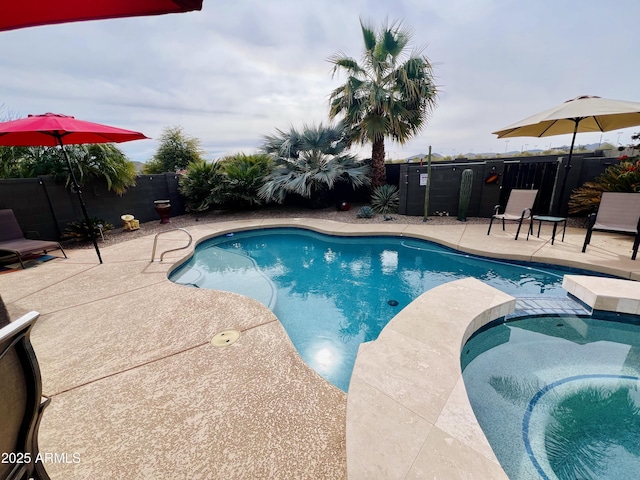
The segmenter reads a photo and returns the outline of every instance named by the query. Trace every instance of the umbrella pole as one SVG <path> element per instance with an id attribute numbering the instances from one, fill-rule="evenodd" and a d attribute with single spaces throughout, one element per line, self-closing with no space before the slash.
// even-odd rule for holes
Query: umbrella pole
<path id="1" fill-rule="evenodd" d="M 103 263 L 94 230 L 93 228 L 83 199 L 81 190 L 73 171 L 71 163 L 63 144 L 61 136 L 55 135 L 61 148 L 70 173 L 74 192 L 77 194 L 85 220 L 86 220 L 90 235 L 100 264 Z"/>
<path id="2" fill-rule="evenodd" d="M 566 189 L 566 185 L 570 169 L 571 169 L 571 163 L 575 140 L 578 129 L 578 125 L 582 118 L 574 118 L 575 126 L 572 138 L 568 160 L 565 166 L 565 174 L 562 183 L 558 200 L 557 208 L 555 209 L 557 214 L 561 214 L 561 207 L 564 195 Z"/>

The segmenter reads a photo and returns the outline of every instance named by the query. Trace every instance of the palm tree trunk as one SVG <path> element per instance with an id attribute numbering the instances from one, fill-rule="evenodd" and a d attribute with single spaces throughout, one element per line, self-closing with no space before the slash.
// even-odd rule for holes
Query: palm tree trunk
<path id="1" fill-rule="evenodd" d="M 373 141 L 372 152 L 372 170 L 371 174 L 372 176 L 371 187 L 374 188 L 386 184 L 386 170 L 384 161 L 385 159 L 384 138 Z"/>

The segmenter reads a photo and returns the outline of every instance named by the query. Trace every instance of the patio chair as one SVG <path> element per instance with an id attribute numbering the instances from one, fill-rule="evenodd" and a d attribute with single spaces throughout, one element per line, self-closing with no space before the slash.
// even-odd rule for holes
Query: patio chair
<path id="1" fill-rule="evenodd" d="M 7 312 L 0 297 L 0 325 L 4 325 L 0 330 L 0 451 L 3 457 L 0 463 L 0 479 L 26 479 L 45 480 L 49 479 L 44 467 L 44 463 L 37 458 L 39 452 L 37 439 L 40 421 L 44 408 L 50 403 L 48 398 L 43 399 L 40 373 L 38 363 L 29 337 L 31 329 L 39 315 L 37 312 L 31 312 L 12 322 L 9 321 Z"/>
<path id="2" fill-rule="evenodd" d="M 523 221 L 527 219 L 531 218 L 533 205 L 537 196 L 538 190 L 513 189 L 510 194 L 508 201 L 503 213 L 499 213 L 501 205 L 495 205 L 493 214 L 491 218 L 487 234 L 489 236 L 494 219 L 498 219 L 502 221 L 503 232 L 505 229 L 505 221 L 514 221 L 518 222 L 518 227 L 515 240 L 517 240 Z"/>
<path id="3" fill-rule="evenodd" d="M 603 192 L 597 213 L 592 213 L 589 217 L 588 225 L 582 252 L 584 253 L 594 231 L 615 232 L 627 233 L 635 235 L 631 259 L 635 261 L 640 243 L 640 193 L 607 192 Z"/>
<path id="4" fill-rule="evenodd" d="M 23 256 L 34 253 L 46 253 L 50 251 L 60 250 L 63 254 L 66 259 L 67 256 L 59 242 L 41 240 L 27 239 L 24 234 L 14 214 L 13 210 L 9 209 L 4 209 L 0 211 L 0 252 L 3 251 L 9 252 L 17 257 L 23 269 L 25 268 L 23 261 Z"/>

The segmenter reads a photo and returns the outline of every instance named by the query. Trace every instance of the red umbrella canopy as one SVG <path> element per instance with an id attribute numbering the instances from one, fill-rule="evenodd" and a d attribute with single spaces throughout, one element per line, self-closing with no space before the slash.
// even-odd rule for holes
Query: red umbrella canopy
<path id="1" fill-rule="evenodd" d="M 0 146 L 55 146 L 63 144 L 81 144 L 118 143 L 149 138 L 141 133 L 100 124 L 76 119 L 72 116 L 50 113 L 39 115 L 30 115 L 26 118 L 0 123 Z"/>
<path id="2" fill-rule="evenodd" d="M 185 12 L 202 9 L 203 0 L 58 0 L 9 0 L 1 2 L 0 11 L 0 31 L 34 26 L 69 22 L 115 18 Z"/>

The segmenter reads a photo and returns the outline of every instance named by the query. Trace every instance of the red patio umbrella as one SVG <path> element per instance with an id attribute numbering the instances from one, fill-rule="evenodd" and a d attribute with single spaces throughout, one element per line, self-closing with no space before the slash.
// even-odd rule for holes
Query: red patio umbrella
<path id="1" fill-rule="evenodd" d="M 202 9 L 203 0 L 43 0 L 6 0 L 0 7 L 0 31 L 51 24 L 91 20 L 188 12 Z"/>
<path id="2" fill-rule="evenodd" d="M 83 144 L 116 143 L 149 138 L 141 133 L 76 119 L 72 116 L 50 113 L 39 115 L 30 115 L 26 118 L 4 122 L 0 123 L 0 146 L 60 146 L 64 155 L 71 176 L 73 188 L 78 197 L 87 225 L 91 225 L 80 187 L 74 174 L 68 154 L 64 148 L 64 144 Z M 89 228 L 93 244 L 101 264 L 102 260 L 93 229 Z"/>

